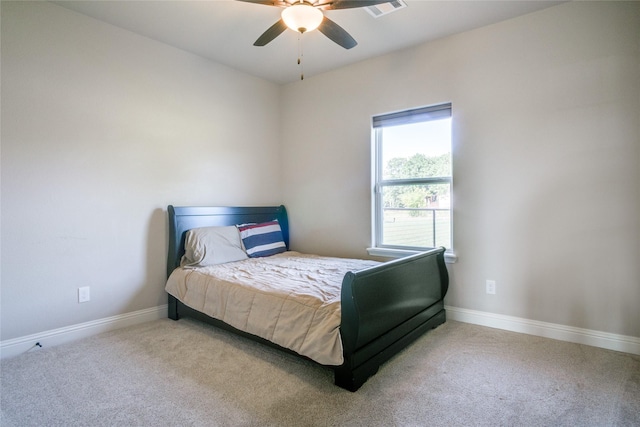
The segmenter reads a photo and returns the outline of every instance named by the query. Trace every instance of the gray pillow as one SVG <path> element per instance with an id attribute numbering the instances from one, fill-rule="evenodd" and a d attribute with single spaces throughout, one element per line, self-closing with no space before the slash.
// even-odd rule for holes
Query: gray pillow
<path id="1" fill-rule="evenodd" d="M 246 259 L 249 258 L 243 248 L 238 229 L 234 226 L 223 226 L 221 227 L 206 227 L 189 230 L 186 235 L 185 244 L 185 253 L 181 261 L 181 267 L 201 267 L 214 265 Z"/>

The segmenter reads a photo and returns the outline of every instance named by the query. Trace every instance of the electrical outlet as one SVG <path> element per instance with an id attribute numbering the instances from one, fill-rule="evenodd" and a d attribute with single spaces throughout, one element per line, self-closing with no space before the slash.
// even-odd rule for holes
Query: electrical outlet
<path id="1" fill-rule="evenodd" d="M 496 293 L 496 282 L 493 280 L 486 280 L 486 293 L 488 294 L 495 295 Z"/>
<path id="2" fill-rule="evenodd" d="M 82 287 L 78 288 L 78 303 L 81 303 L 90 301 L 90 288 L 91 287 L 87 286 L 86 287 Z"/>

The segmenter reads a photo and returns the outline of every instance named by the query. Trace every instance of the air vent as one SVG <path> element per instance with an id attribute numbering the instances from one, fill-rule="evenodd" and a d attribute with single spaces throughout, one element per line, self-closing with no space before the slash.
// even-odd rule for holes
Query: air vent
<path id="1" fill-rule="evenodd" d="M 369 14 L 376 18 L 383 16 L 403 8 L 407 7 L 406 3 L 402 0 L 395 0 L 389 2 L 367 7 L 365 8 Z"/>

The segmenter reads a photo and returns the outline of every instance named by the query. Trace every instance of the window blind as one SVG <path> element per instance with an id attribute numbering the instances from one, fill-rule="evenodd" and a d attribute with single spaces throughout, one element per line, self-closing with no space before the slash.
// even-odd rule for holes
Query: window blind
<path id="1" fill-rule="evenodd" d="M 373 117 L 373 128 L 377 128 L 402 125 L 446 118 L 451 117 L 451 103 L 447 103 L 431 106 L 418 108 L 394 113 L 391 113 Z"/>

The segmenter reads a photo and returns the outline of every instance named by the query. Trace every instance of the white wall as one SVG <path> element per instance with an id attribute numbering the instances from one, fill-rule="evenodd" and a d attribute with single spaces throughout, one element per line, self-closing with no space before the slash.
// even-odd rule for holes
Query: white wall
<path id="1" fill-rule="evenodd" d="M 640 338 L 640 73 L 640 2 L 572 2 L 511 20 L 374 59 L 285 86 L 282 91 L 284 195 L 290 214 L 293 247 L 301 251 L 362 257 L 371 240 L 370 121 L 372 115 L 419 106 L 453 102 L 454 217 L 454 247 L 460 261 L 449 266 L 451 284 L 446 303 L 451 306 Z M 497 295 L 485 295 L 485 279 L 497 280 Z"/>
<path id="2" fill-rule="evenodd" d="M 166 304 L 164 288 L 167 238 L 166 205 L 232 205 L 281 203 L 279 172 L 279 115 L 272 105 L 280 97 L 277 86 L 46 2 L 2 2 L 2 133 L 2 190 L 1 341 Z M 77 304 L 77 287 L 91 286 L 91 302 Z"/>

